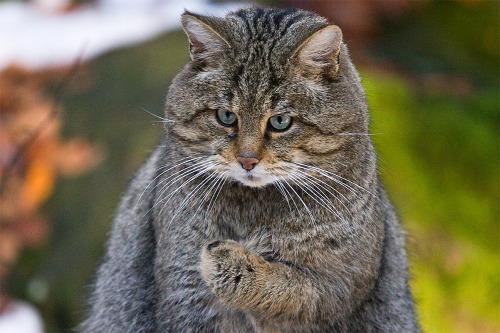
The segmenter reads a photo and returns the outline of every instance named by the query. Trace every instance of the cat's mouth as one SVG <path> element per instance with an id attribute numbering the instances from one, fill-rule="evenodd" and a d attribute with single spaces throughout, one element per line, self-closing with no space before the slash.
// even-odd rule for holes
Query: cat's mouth
<path id="1" fill-rule="evenodd" d="M 254 174 L 256 173 L 251 172 L 247 172 L 247 174 L 243 174 L 233 175 L 233 178 L 240 182 L 241 183 L 247 186 L 254 187 L 261 187 L 266 185 L 270 183 L 269 182 L 259 175 Z"/>
<path id="2" fill-rule="evenodd" d="M 275 178 L 268 174 L 263 168 L 259 166 L 252 170 L 248 171 L 242 169 L 240 165 L 231 166 L 231 172 L 229 173 L 232 178 L 246 186 L 253 187 L 261 187 L 265 186 L 274 182 Z"/>
<path id="3" fill-rule="evenodd" d="M 245 178 L 246 179 L 249 181 L 252 181 L 260 179 L 254 175 L 250 173 L 246 175 Z"/>

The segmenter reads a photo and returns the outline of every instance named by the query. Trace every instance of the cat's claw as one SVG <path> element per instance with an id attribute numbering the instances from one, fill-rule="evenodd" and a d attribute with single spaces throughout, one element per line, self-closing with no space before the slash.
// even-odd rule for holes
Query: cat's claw
<path id="1" fill-rule="evenodd" d="M 271 268 L 270 264 L 264 260 L 261 256 L 250 252 L 238 243 L 232 240 L 218 241 L 207 244 L 202 250 L 200 267 L 202 276 L 204 280 L 216 296 L 223 302 L 237 306 L 245 303 L 245 299 L 252 297 L 256 290 L 256 286 L 261 279 L 263 274 L 267 274 Z"/>

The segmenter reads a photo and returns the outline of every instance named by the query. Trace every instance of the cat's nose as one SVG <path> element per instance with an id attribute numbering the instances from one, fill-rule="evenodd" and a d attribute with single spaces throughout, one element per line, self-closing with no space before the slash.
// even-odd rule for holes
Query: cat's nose
<path id="1" fill-rule="evenodd" d="M 236 160 L 240 163 L 242 167 L 248 171 L 252 170 L 255 166 L 260 160 L 256 158 L 252 157 L 248 157 L 238 156 Z"/>

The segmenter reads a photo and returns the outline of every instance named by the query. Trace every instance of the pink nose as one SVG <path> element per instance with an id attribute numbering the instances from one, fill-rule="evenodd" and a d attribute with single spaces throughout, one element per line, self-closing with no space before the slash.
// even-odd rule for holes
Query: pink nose
<path id="1" fill-rule="evenodd" d="M 243 168 L 249 171 L 253 169 L 255 166 L 260 160 L 256 158 L 249 158 L 237 156 L 237 160 L 241 165 Z"/>

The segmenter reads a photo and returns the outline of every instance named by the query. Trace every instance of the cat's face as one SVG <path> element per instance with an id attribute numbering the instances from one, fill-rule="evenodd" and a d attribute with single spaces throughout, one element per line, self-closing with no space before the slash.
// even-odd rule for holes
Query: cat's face
<path id="1" fill-rule="evenodd" d="M 280 21 L 263 21 L 262 17 L 267 12 L 251 9 L 214 21 L 189 14 L 183 15 L 183 26 L 189 37 L 192 60 L 175 80 L 167 97 L 167 117 L 176 121 L 168 126 L 173 139 L 178 141 L 184 156 L 207 156 L 206 166 L 209 170 L 252 187 L 259 187 L 293 178 L 300 179 L 300 164 L 320 165 L 319 160 L 325 163 L 346 150 L 346 138 L 337 134 L 347 131 L 366 131 L 365 109 L 357 106 L 363 97 L 358 88 L 352 88 L 352 69 L 338 27 L 326 24 L 323 18 L 306 12 L 292 12 L 283 14 Z M 286 15 L 290 15 L 289 20 L 304 21 L 303 26 L 288 27 L 289 31 L 279 28 L 287 24 Z M 254 24 L 253 30 L 247 26 L 248 22 Z M 275 11 L 274 15 L 279 15 L 280 11 Z M 289 40 L 299 35 L 298 39 Z"/>

